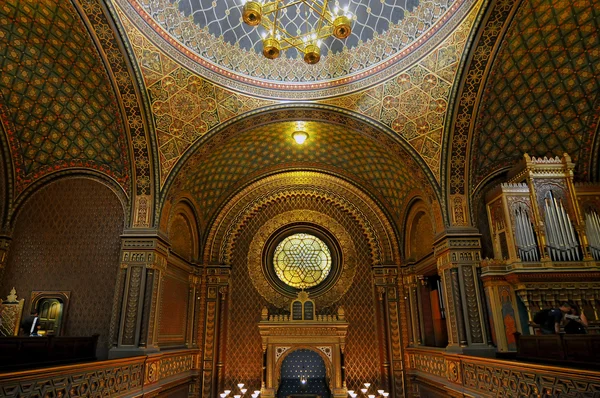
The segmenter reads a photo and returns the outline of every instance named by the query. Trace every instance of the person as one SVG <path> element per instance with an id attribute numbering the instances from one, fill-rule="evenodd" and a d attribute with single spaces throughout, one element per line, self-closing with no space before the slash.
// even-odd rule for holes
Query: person
<path id="1" fill-rule="evenodd" d="M 38 330 L 40 329 L 38 311 L 34 310 L 31 315 L 22 322 L 21 326 L 24 332 L 28 336 L 38 336 Z"/>
<path id="2" fill-rule="evenodd" d="M 587 318 L 583 312 L 579 310 L 577 306 L 571 305 L 571 309 L 570 313 L 564 315 L 567 322 L 564 327 L 565 334 L 586 334 L 586 327 L 588 326 L 588 322 Z"/>
<path id="3" fill-rule="evenodd" d="M 560 334 L 560 329 L 561 323 L 563 320 L 565 314 L 569 314 L 572 309 L 571 305 L 567 302 L 563 302 L 560 307 L 550 309 L 548 312 L 545 320 L 540 326 L 542 334 Z"/>

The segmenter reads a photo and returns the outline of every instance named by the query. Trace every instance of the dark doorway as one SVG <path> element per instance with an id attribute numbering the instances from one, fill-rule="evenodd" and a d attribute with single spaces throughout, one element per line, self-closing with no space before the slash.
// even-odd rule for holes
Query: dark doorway
<path id="1" fill-rule="evenodd" d="M 329 381 L 327 377 L 326 364 L 319 354 L 309 349 L 298 349 L 289 354 L 283 361 L 281 368 L 281 376 L 277 398 L 330 398 Z"/>

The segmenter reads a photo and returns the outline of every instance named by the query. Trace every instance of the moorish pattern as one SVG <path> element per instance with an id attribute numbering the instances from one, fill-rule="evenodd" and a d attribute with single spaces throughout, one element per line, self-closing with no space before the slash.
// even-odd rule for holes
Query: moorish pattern
<path id="1" fill-rule="evenodd" d="M 187 162 L 174 181 L 169 196 L 176 197 L 178 192 L 188 192 L 195 198 L 200 214 L 200 224 L 204 224 L 210 219 L 211 215 L 231 193 L 242 180 L 275 170 L 279 167 L 325 168 L 347 176 L 363 185 L 372 187 L 371 191 L 379 194 L 388 205 L 392 213 L 399 217 L 408 193 L 414 189 L 422 189 L 424 183 L 417 166 L 410 167 L 411 163 L 400 157 L 375 141 L 363 136 L 355 130 L 333 124 L 316 122 L 306 122 L 304 127 L 310 134 L 309 140 L 302 146 L 296 145 L 290 134 L 297 128 L 296 122 L 280 122 L 269 124 L 239 133 L 235 137 L 216 145 L 209 141 L 204 145 L 213 148 L 208 152 L 201 147 Z"/>
<path id="2" fill-rule="evenodd" d="M 354 111 L 379 121 L 397 133 L 411 145 L 424 160 L 439 182 L 441 151 L 444 124 L 447 114 L 450 93 L 467 39 L 482 2 L 479 2 L 457 29 L 430 54 L 416 64 L 393 78 L 378 86 L 358 93 L 322 101 L 322 102 Z"/>
<path id="3" fill-rule="evenodd" d="M 163 53 L 136 29 L 122 12 L 118 13 L 130 39 L 133 49 L 144 78 L 150 98 L 158 146 L 160 169 L 160 181 L 162 186 L 174 166 L 192 144 L 216 126 L 240 114 L 275 102 L 238 94 L 220 87 L 180 66 Z"/>
<path id="4" fill-rule="evenodd" d="M 567 151 L 578 166 L 576 174 L 579 178 L 585 180 L 589 178 L 588 172 L 591 159 L 596 124 L 600 115 L 600 36 L 600 1 L 586 1 L 568 0 L 557 2 L 542 0 L 528 0 L 523 3 L 502 44 L 486 86 L 476 126 L 477 136 L 472 140 L 471 159 L 472 164 L 471 187 L 475 186 L 491 173 L 502 168 L 508 167 L 520 159 L 525 152 L 538 156 L 560 156 Z"/>
<path id="5" fill-rule="evenodd" d="M 228 42 L 232 24 L 237 25 L 241 16 L 237 10 L 219 13 L 225 27 L 216 28 L 214 23 L 210 27 L 202 26 L 202 16 L 189 17 L 190 7 L 180 3 L 167 0 L 144 1 L 136 0 L 127 0 L 131 2 L 137 2 L 152 19 L 176 39 L 201 57 L 232 72 L 263 79 L 284 82 L 306 82 L 337 78 L 362 71 L 387 59 L 424 36 L 424 33 L 443 17 L 450 18 L 446 13 L 454 2 L 462 4 L 463 0 L 419 0 L 417 6 L 412 2 L 386 1 L 386 7 L 369 6 L 369 12 L 364 4 L 360 5 L 354 0 L 351 5 L 354 12 L 358 12 L 366 21 L 358 21 L 355 17 L 353 30 L 361 32 L 360 36 L 351 36 L 348 40 L 356 39 L 355 47 L 350 50 L 344 46 L 342 51 L 334 51 L 325 57 L 316 65 L 306 65 L 301 58 L 282 57 L 272 62 L 265 62 L 264 57 L 253 49 L 249 50 L 242 48 L 238 43 L 232 44 Z M 261 37 L 255 32 L 256 37 L 247 34 L 243 36 L 250 43 L 243 47 L 257 47 L 255 42 Z M 378 22 L 388 29 L 379 28 L 381 35 L 366 23 L 375 26 Z M 390 3 L 405 3 L 403 7 L 395 4 L 392 10 Z M 187 16 L 180 8 L 189 11 Z M 377 13 L 381 14 L 379 19 L 374 17 Z M 237 30 L 249 29 L 245 27 Z"/>
<path id="6" fill-rule="evenodd" d="M 7 133 L 14 164 L 16 180 L 15 186 L 18 193 L 35 180 L 58 169 L 73 167 L 92 168 L 108 174 L 128 190 L 129 170 L 125 132 L 117 102 L 104 66 L 88 33 L 74 6 L 69 2 L 40 1 L 31 3 L 11 0 L 0 5 L 0 44 L 0 85 L 0 118 Z"/>

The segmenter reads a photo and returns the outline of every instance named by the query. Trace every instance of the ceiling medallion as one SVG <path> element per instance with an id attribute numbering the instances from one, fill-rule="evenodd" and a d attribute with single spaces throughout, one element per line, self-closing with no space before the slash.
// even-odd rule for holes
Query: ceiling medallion
<path id="1" fill-rule="evenodd" d="M 277 59 L 283 51 L 290 48 L 295 48 L 298 52 L 303 54 L 304 61 L 308 64 L 317 64 L 322 56 L 320 47 L 324 39 L 333 36 L 338 39 L 346 39 L 352 32 L 351 25 L 352 15 L 348 11 L 348 6 L 342 9 L 336 6 L 331 10 L 329 0 L 284 0 L 267 1 L 264 5 L 262 0 L 256 1 L 250 1 L 244 0 L 242 19 L 249 26 L 256 26 L 261 25 L 267 31 L 262 33 L 263 55 L 269 59 Z M 294 14 L 302 14 L 302 22 L 294 33 L 286 27 L 282 20 L 295 18 Z"/>

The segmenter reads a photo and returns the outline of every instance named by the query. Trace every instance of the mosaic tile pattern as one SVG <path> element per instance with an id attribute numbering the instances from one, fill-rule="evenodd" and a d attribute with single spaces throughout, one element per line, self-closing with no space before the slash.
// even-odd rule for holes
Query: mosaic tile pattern
<path id="1" fill-rule="evenodd" d="M 410 169 L 404 159 L 399 158 L 375 141 L 367 138 L 355 131 L 331 124 L 312 122 L 306 122 L 304 126 L 310 137 L 303 146 L 296 145 L 291 135 L 297 127 L 296 122 L 281 122 L 266 125 L 241 133 L 237 136 L 213 148 L 208 153 L 204 151 L 196 153 L 186 164 L 186 169 L 180 172 L 174 183 L 175 189 L 190 193 L 199 205 L 201 224 L 206 223 L 210 218 L 212 213 L 230 193 L 238 181 L 246 177 L 262 173 L 277 166 L 295 166 L 332 168 L 348 174 L 358 181 L 373 187 L 391 206 L 397 217 L 401 217 L 401 213 L 407 193 L 421 186 L 414 170 Z"/>
<path id="2" fill-rule="evenodd" d="M 596 124 L 600 113 L 600 37 L 600 0 L 588 1 L 568 0 L 561 1 L 527 0 L 522 5 L 504 40 L 487 83 L 476 125 L 477 135 L 472 142 L 472 163 L 471 186 L 475 186 L 489 174 L 503 167 L 508 167 L 520 159 L 525 152 L 537 156 L 561 156 L 565 152 L 569 153 L 578 167 L 577 176 L 581 179 L 587 179 Z"/>
<path id="3" fill-rule="evenodd" d="M 107 73 L 92 41 L 76 10 L 70 2 L 39 1 L 27 2 L 8 0 L 0 4 L 0 118 L 8 135 L 15 168 L 17 193 L 22 191 L 27 185 L 45 175 L 59 169 L 74 167 L 84 167 L 99 170 L 111 176 L 127 189 L 129 174 L 125 133 L 117 103 Z"/>
<path id="4" fill-rule="evenodd" d="M 329 308 L 316 308 L 318 314 L 333 314 L 339 305 L 344 307 L 349 326 L 346 341 L 346 377 L 348 388 L 358 390 L 361 383 L 368 380 L 376 386 L 380 379 L 379 345 L 376 328 L 375 311 L 376 300 L 374 295 L 370 267 L 372 260 L 369 255 L 369 248 L 360 225 L 342 210 L 313 197 L 300 196 L 290 197 L 266 207 L 255 215 L 236 240 L 232 261 L 232 269 L 228 324 L 236 326 L 230 328 L 228 333 L 225 366 L 225 385 L 234 385 L 241 382 L 246 383 L 251 391 L 260 387 L 262 367 L 262 353 L 261 340 L 257 326 L 262 308 L 269 305 L 248 281 L 247 252 L 255 232 L 265 222 L 276 215 L 290 210 L 303 209 L 317 211 L 334 218 L 339 221 L 350 234 L 357 248 L 359 269 L 349 290 L 339 301 Z"/>

